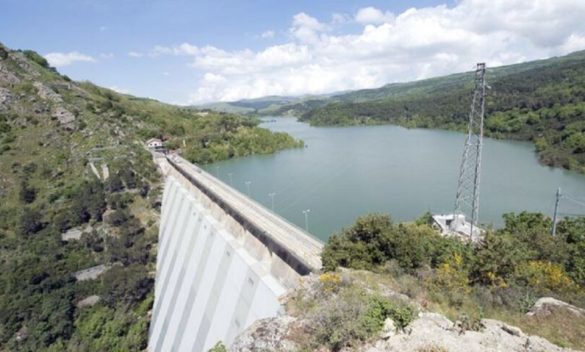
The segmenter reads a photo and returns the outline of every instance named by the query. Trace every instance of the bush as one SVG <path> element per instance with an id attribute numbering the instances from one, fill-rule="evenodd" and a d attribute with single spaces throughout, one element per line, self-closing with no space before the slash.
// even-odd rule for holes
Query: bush
<path id="1" fill-rule="evenodd" d="M 528 258 L 528 255 L 519 244 L 512 236 L 505 234 L 497 234 L 488 232 L 482 245 L 475 250 L 475 256 L 471 275 L 472 281 L 487 285 L 498 286 L 507 286 L 510 279 L 514 277 L 516 269 L 522 262 Z"/>
<path id="2" fill-rule="evenodd" d="M 347 346 L 351 346 L 356 341 L 365 341 L 380 331 L 386 319 L 391 318 L 399 329 L 403 329 L 413 320 L 416 315 L 415 309 L 408 305 L 394 302 L 384 297 L 366 291 L 356 286 L 345 286 L 339 292 L 320 304 L 309 314 L 310 328 L 317 344 L 327 346 L 334 351 L 338 351 Z"/>
<path id="3" fill-rule="evenodd" d="M 401 268 L 411 272 L 418 268 L 426 266 L 437 266 L 455 254 L 467 259 L 470 255 L 471 248 L 454 239 L 443 238 L 423 220 L 421 224 L 392 224 L 390 216 L 375 214 L 360 217 L 352 227 L 345 229 L 339 234 L 335 234 L 330 237 L 322 253 L 322 261 L 325 270 L 334 270 L 337 266 L 360 269 L 376 270 L 389 260 L 395 260 Z"/>
<path id="4" fill-rule="evenodd" d="M 29 185 L 24 179 L 21 183 L 21 189 L 20 187 L 19 197 L 20 199 L 23 203 L 28 204 L 33 203 L 36 199 L 37 194 L 37 190 Z"/>
<path id="5" fill-rule="evenodd" d="M 575 288 L 575 284 L 560 265 L 554 263 L 542 261 L 529 261 L 518 267 L 517 274 L 517 278 L 526 285 L 534 287 L 547 289 L 557 293 Z"/>
<path id="6" fill-rule="evenodd" d="M 20 217 L 20 230 L 21 234 L 26 235 L 31 235 L 36 233 L 43 229 L 45 225 L 41 220 L 42 218 L 41 214 L 37 211 L 29 208 L 24 208 L 24 209 Z"/>
<path id="7" fill-rule="evenodd" d="M 224 344 L 220 341 L 216 343 L 208 352 L 227 352 L 227 349 Z"/>
<path id="8" fill-rule="evenodd" d="M 49 64 L 47 60 L 36 52 L 32 50 L 24 50 L 23 53 L 27 58 L 35 62 L 41 66 L 45 68 L 52 69 Z"/>

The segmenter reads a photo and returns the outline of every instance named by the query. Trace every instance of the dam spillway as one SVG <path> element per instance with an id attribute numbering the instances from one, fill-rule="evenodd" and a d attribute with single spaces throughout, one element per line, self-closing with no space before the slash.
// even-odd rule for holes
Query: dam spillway
<path id="1" fill-rule="evenodd" d="M 155 159 L 166 178 L 162 202 L 155 286 L 155 297 L 149 334 L 149 351 L 206 351 L 220 341 L 229 346 L 236 336 L 258 319 L 276 316 L 282 309 L 279 298 L 298 285 L 302 276 L 320 270 L 321 242 L 215 178 L 196 166 L 177 156 L 167 158 L 157 154 Z"/>

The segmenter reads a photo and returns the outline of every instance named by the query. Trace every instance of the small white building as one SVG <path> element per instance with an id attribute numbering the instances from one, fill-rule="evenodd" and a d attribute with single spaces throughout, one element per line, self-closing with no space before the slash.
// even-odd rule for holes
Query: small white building
<path id="1" fill-rule="evenodd" d="M 477 226 L 473 226 L 468 222 L 463 214 L 442 214 L 440 215 L 434 215 L 433 218 L 435 227 L 440 230 L 443 236 L 454 236 L 464 241 L 479 242 L 483 239 L 485 231 Z"/>
<path id="2" fill-rule="evenodd" d="M 163 145 L 162 140 L 161 140 L 157 138 L 150 138 L 146 143 L 147 147 L 151 149 L 158 149 L 163 147 Z"/>

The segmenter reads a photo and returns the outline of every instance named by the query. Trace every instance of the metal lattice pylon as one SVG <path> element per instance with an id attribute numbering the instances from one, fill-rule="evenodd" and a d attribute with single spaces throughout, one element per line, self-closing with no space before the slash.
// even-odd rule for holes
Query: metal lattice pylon
<path id="1" fill-rule="evenodd" d="M 469 119 L 468 133 L 465 144 L 460 169 L 455 205 L 455 214 L 462 214 L 468 217 L 471 228 L 470 236 L 473 236 L 473 227 L 477 227 L 478 223 L 479 203 L 479 195 L 481 160 L 483 137 L 483 129 L 486 91 L 485 74 L 485 63 L 478 63 L 475 73 L 475 86 Z"/>

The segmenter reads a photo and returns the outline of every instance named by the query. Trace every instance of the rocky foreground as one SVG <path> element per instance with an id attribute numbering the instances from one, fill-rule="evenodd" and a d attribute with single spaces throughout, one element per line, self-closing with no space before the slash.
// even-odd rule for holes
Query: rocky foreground
<path id="1" fill-rule="evenodd" d="M 328 350 L 379 352 L 383 351 L 420 352 L 440 352 L 444 351 L 459 352 L 512 351 L 550 352 L 574 350 L 558 346 L 541 337 L 528 335 L 518 328 L 497 320 L 485 319 L 472 323 L 450 320 L 443 315 L 421 309 L 405 328 L 399 328 L 392 318 L 386 318 L 381 330 L 374 335 L 364 340 L 347 340 L 333 347 L 324 345 L 318 346 L 314 343 L 316 335 L 322 334 L 324 321 L 331 321 L 305 311 L 313 309 L 315 304 L 320 301 L 331 308 L 336 307 L 336 296 L 344 295 L 341 291 L 336 292 L 316 276 L 312 276 L 299 291 L 287 297 L 284 302 L 288 308 L 287 313 L 275 318 L 260 320 L 239 336 L 229 349 L 234 352 L 271 351 L 330 351 Z M 535 318 L 546 319 L 549 315 L 559 313 L 566 314 L 567 319 L 575 319 L 582 322 L 585 318 L 585 310 L 547 296 L 538 300 L 526 315 Z M 409 300 L 405 296 L 382 288 L 383 295 L 393 300 Z M 370 292 L 370 288 L 365 288 L 366 295 Z M 336 318 L 348 318 L 338 314 Z M 341 311 L 348 308 L 337 306 Z M 334 329 L 327 332 L 335 334 Z M 346 325 L 352 322 L 340 322 Z M 360 311 L 359 306 L 354 311 Z"/>

